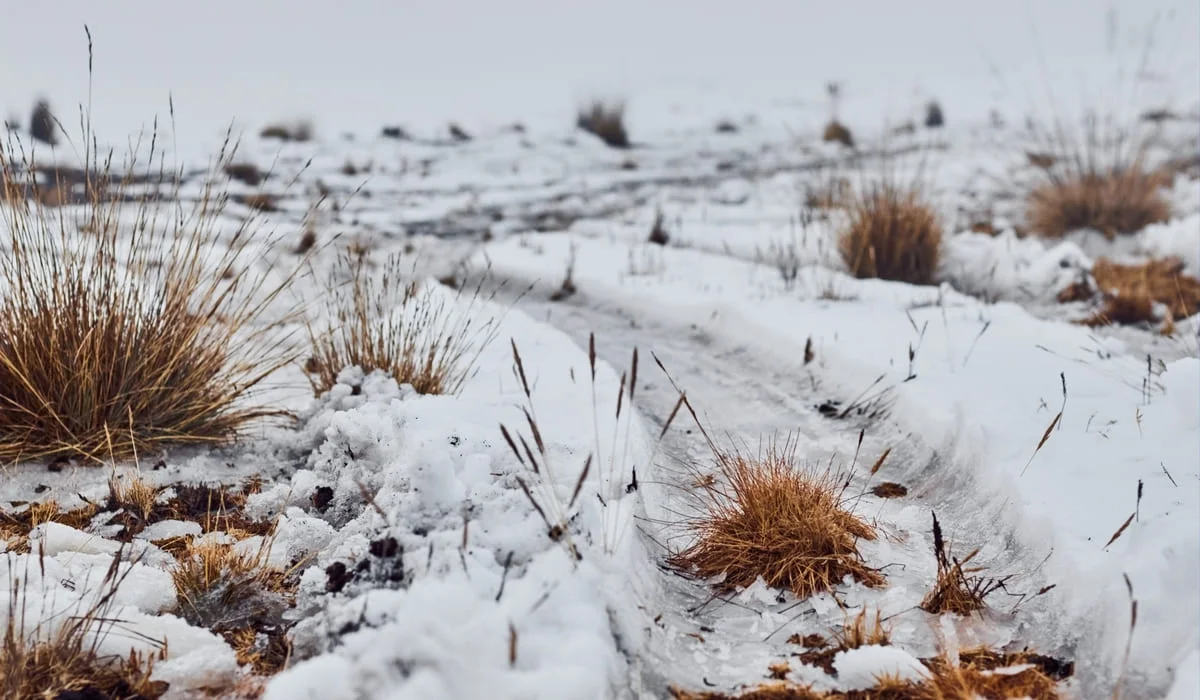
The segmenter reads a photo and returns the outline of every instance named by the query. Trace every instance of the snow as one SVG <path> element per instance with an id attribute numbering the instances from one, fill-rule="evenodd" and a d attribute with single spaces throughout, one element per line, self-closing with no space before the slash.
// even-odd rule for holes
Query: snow
<path id="1" fill-rule="evenodd" d="M 373 1 L 334 13 L 313 3 L 210 3 L 181 10 L 67 1 L 7 7 L 0 40 L 4 109 L 22 118 L 35 95 L 47 94 L 65 122 L 88 93 L 83 22 L 95 38 L 94 119 L 102 140 L 118 143 L 158 115 L 169 159 L 193 173 L 214 159 L 231 118 L 246 136 L 237 158 L 275 171 L 263 188 L 281 196 L 281 211 L 263 217 L 275 235 L 249 241 L 247 263 L 276 280 L 297 257 L 290 251 L 311 209 L 322 243 L 290 299 L 322 323 L 321 288 L 338 250 L 362 241 L 375 261 L 411 246 L 428 276 L 488 274 L 497 298 L 471 306 L 427 279 L 429 291 L 463 315 L 495 319 L 497 334 L 457 396 L 421 396 L 384 375 L 347 367 L 332 390 L 314 399 L 294 366 L 272 377 L 264 398 L 298 416 L 296 424 L 261 428 L 225 448 L 168 452 L 165 468 L 117 464 L 156 483 L 265 481 L 245 515 L 276 522 L 273 535 L 240 538 L 177 519 L 153 523 L 122 548 L 118 526 L 41 524 L 29 534 L 34 554 L 5 553 L 0 569 L 0 620 L 15 581 L 42 634 L 96 600 L 114 555 L 123 556 L 105 652 L 168 650 L 154 670 L 176 696 L 245 678 L 227 641 L 178 617 L 169 554 L 152 543 L 176 538 L 221 542 L 300 578 L 296 602 L 286 615 L 296 652 L 288 669 L 268 680 L 265 698 L 660 698 L 668 685 L 732 690 L 760 680 L 767 665 L 794 652 L 789 635 L 836 631 L 850 608 L 882 612 L 893 641 L 837 654 L 837 677 L 792 661 L 792 679 L 826 688 L 865 688 L 882 672 L 919 678 L 921 658 L 974 645 L 1033 649 L 1076 661 L 1076 697 L 1107 697 L 1125 666 L 1125 698 L 1196 698 L 1200 681 L 1200 318 L 1176 319 L 1178 334 L 1074 326 L 1081 305 L 1058 305 L 1058 292 L 1085 277 L 1097 258 L 1179 257 L 1189 274 L 1200 274 L 1200 187 L 1181 174 L 1169 191 L 1175 217 L 1114 241 L 1084 230 L 1054 242 L 1016 234 L 1021 202 L 1005 186 L 1028 179 L 1017 128 L 989 125 L 992 109 L 1013 126 L 1030 114 L 1094 105 L 1123 112 L 1167 105 L 1187 118 L 1164 126 L 1156 157 L 1193 149 L 1200 47 L 1196 7 L 1167 1 L 1124 3 L 1106 13 L 1070 0 L 1028 6 L 936 0 L 821 9 L 779 2 L 570 5 L 528 0 L 503 5 L 453 2 L 421 11 Z M 770 434 L 796 433 L 804 461 L 853 468 L 854 504 L 886 535 L 860 549 L 889 579 L 881 590 L 846 582 L 833 594 L 798 601 L 758 583 L 724 600 L 661 566 L 689 537 L 678 522 L 697 507 L 687 467 L 707 468 L 705 449 L 685 412 L 660 436 L 680 385 L 712 431 L 751 446 Z M 825 82 L 843 84 L 840 113 L 869 153 L 888 140 L 901 171 L 921 167 L 947 225 L 934 287 L 850 278 L 836 248 L 839 214 L 802 215 L 803 194 L 828 174 L 855 174 L 842 148 L 812 140 L 829 115 Z M 935 511 L 954 552 L 1011 578 L 980 617 L 934 616 L 916 608 L 935 575 L 930 512 Z M 112 470 L 72 464 L 53 474 L 35 464 L 6 467 L 0 501 L 102 502 Z M 618 153 L 571 129 L 577 102 L 598 95 L 626 98 L 636 148 Z M 939 99 L 950 122 L 942 131 L 887 137 L 881 126 L 919 118 L 927 99 Z M 253 137 L 265 122 L 313 118 L 316 140 L 282 145 Z M 540 472 L 512 453 L 498 426 L 532 438 L 524 410 L 538 422 Z M 1157 74 L 1133 79 L 1130 62 L 1158 18 Z M 212 253 L 221 254 L 246 212 L 233 203 L 215 228 Z M 633 348 L 641 350 L 636 396 L 615 409 Z M 908 487 L 905 499 L 881 500 L 869 488 L 885 479 Z M 36 146 L 40 161 L 73 163 L 78 152 Z M 659 210 L 671 240 L 665 247 L 645 242 Z M 868 410 L 830 419 L 819 406 L 848 407 L 858 397 Z M 201 195 L 204 177 L 189 177 L 179 192 L 189 203 Z M 403 124 L 414 140 L 382 139 L 381 125 Z M 452 119 L 475 137 L 460 145 L 445 138 Z M 862 467 L 890 448 L 890 457 L 873 477 Z M 514 368 L 513 344 L 528 376 L 529 397 Z M 552 303 L 568 272 L 577 292 Z M 1004 229 L 994 236 L 968 230 L 982 220 Z M 713 133 L 720 118 L 737 124 L 737 133 Z M 595 381 L 586 348 L 596 332 Z"/>
<path id="2" fill-rule="evenodd" d="M 121 546 L 119 542 L 104 539 L 56 522 L 48 522 L 35 527 L 30 533 L 30 539 L 44 553 L 51 556 L 64 552 L 73 551 L 91 554 L 106 554 L 111 555 L 117 552 Z"/>
<path id="3" fill-rule="evenodd" d="M 930 677 L 930 673 L 919 660 L 903 650 L 887 646 L 870 645 L 838 652 L 833 662 L 840 682 L 845 690 L 857 690 L 868 689 L 874 686 L 879 678 L 886 676 L 902 680 L 917 682 Z"/>
<path id="4" fill-rule="evenodd" d="M 1195 356 L 1166 361 L 1132 354 L 1118 339 L 1100 337 L 1088 329 L 1037 318 L 1013 303 L 987 304 L 949 291 L 843 279 L 844 299 L 824 302 L 803 282 L 790 291 L 771 270 L 718 255 L 688 250 L 662 249 L 662 271 L 648 276 L 629 276 L 622 261 L 629 245 L 561 236 L 540 236 L 538 252 L 511 241 L 489 245 L 486 255 L 493 271 L 553 284 L 571 245 L 588 267 L 578 267 L 573 278 L 590 305 L 636 310 L 637 323 L 687 326 L 777 358 L 800 350 L 811 337 L 823 381 L 840 386 L 844 397 L 859 395 L 879 376 L 898 430 L 928 442 L 935 461 L 882 472 L 881 478 L 908 483 L 914 494 L 938 506 L 943 523 L 951 523 L 951 539 L 966 538 L 988 548 L 1000 543 L 978 536 L 988 532 L 1018 542 L 1027 553 L 1018 567 L 1033 593 L 1037 580 L 1057 585 L 1046 603 L 1028 602 L 1028 634 L 1045 649 L 1068 645 L 1076 652 L 1085 687 L 1112 682 L 1128 636 L 1129 602 L 1122 576 L 1128 573 L 1139 605 L 1139 626 L 1134 635 L 1129 677 L 1145 687 L 1165 687 L 1171 672 L 1193 648 L 1200 614 L 1194 593 L 1200 585 L 1200 544 L 1193 524 L 1200 519 L 1196 485 L 1200 478 L 1200 384 Z M 1136 508 L 1137 518 L 1115 543 L 1103 546 Z M 1034 449 L 1061 407 L 1064 413 L 1040 450 Z M 1139 481 L 1145 486 L 1140 504 L 1136 498 Z"/>
<path id="5" fill-rule="evenodd" d="M 1165 700 L 1191 700 L 1200 697 L 1200 651 L 1192 650 L 1183 661 L 1167 696 Z"/>

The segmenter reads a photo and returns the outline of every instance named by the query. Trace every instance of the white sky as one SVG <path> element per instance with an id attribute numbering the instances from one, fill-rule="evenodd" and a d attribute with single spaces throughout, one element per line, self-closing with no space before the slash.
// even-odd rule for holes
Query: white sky
<path id="1" fill-rule="evenodd" d="M 1052 83 L 1064 102 L 1124 97 L 1113 91 L 1116 69 L 1134 70 L 1152 19 L 1158 17 L 1154 63 L 1177 101 L 1188 105 L 1200 91 L 1200 4 L 1193 0 L 1037 0 L 824 0 L 425 0 L 345 0 L 336 4 L 296 0 L 210 0 L 184 3 L 135 0 L 49 0 L 42 2 L 5 2 L 0 21 L 0 113 L 25 120 L 36 95 L 48 96 L 66 124 L 77 122 L 75 107 L 87 97 L 86 22 L 95 40 L 94 118 L 100 131 L 131 131 L 166 113 L 167 95 L 174 94 L 179 130 L 213 134 L 235 117 L 251 126 L 282 117 L 311 116 L 319 129 L 376 129 L 387 121 L 430 127 L 452 119 L 479 128 L 514 121 L 569 128 L 576 101 L 595 92 L 628 97 L 633 117 L 659 118 L 675 103 L 704 116 L 723 111 L 737 117 L 773 100 L 825 116 L 824 85 L 830 78 L 843 81 L 847 120 L 896 121 L 929 95 L 941 99 L 948 117 L 984 115 L 994 103 L 1026 109 Z M 1109 7 L 1121 39 L 1115 55 L 1106 50 Z M 1009 85 L 1005 93 L 988 65 L 997 66 Z M 1038 67 L 1040 46 L 1050 77 Z"/>

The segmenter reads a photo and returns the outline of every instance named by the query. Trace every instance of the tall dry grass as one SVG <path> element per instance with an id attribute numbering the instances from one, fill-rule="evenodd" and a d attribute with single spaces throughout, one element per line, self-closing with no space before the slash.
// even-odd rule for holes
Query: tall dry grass
<path id="1" fill-rule="evenodd" d="M 253 402 L 254 391 L 267 376 L 292 360 L 282 328 L 287 319 L 270 314 L 300 268 L 277 272 L 255 265 L 257 219 L 250 218 L 224 232 L 222 214 L 227 198 L 208 178 L 193 206 L 180 202 L 181 179 L 167 171 L 154 133 L 145 160 L 141 140 L 133 145 L 123 165 L 116 164 L 110 151 L 102 160 L 87 129 L 84 141 L 93 145 L 84 157 L 80 205 L 48 207 L 38 192 L 47 186 L 22 184 L 39 168 L 16 142 L 1 149 L 0 245 L 8 250 L 0 258 L 0 461 L 12 463 L 60 455 L 96 462 L 133 456 L 169 445 L 217 444 L 229 440 L 251 422 L 280 412 Z M 236 150 L 227 138 L 220 160 Z M 61 190 L 71 186 L 60 182 L 48 186 Z"/>
<path id="2" fill-rule="evenodd" d="M 919 174 L 910 181 L 903 179 L 886 163 L 881 174 L 867 177 L 853 189 L 845 206 L 847 220 L 839 235 L 839 251 L 851 274 L 859 278 L 875 278 L 924 285 L 933 284 L 940 257 L 943 229 L 940 218 L 925 189 Z"/>
<path id="3" fill-rule="evenodd" d="M 1103 119 L 1093 114 L 1084 119 L 1081 128 L 1075 129 L 1060 118 L 1047 123 L 1030 123 L 1027 151 L 1038 155 L 1029 158 L 1039 178 L 1026 196 L 1026 215 L 1028 226 L 1037 235 L 1059 237 L 1080 229 L 1095 229 L 1111 239 L 1117 236 L 1136 233 L 1150 224 L 1167 220 L 1172 212 L 1162 189 L 1171 183 L 1171 175 L 1165 170 L 1154 166 L 1149 155 L 1149 134 L 1139 127 L 1123 125 L 1111 118 Z"/>
<path id="4" fill-rule="evenodd" d="M 168 690 L 167 682 L 151 680 L 154 662 L 165 656 L 165 647 L 148 655 L 131 651 L 126 656 L 115 656 L 103 653 L 101 647 L 111 634 L 121 635 L 120 620 L 114 617 L 115 597 L 118 589 L 132 568 L 120 566 L 122 553 L 118 551 L 106 573 L 93 602 L 56 621 L 39 621 L 31 626 L 27 625 L 30 615 L 26 590 L 33 576 L 13 577 L 8 596 L 7 618 L 0 643 L 0 696 L 10 700 L 44 700 L 48 698 L 138 698 L 149 700 L 160 697 Z"/>
<path id="5" fill-rule="evenodd" d="M 401 384 L 409 384 L 421 394 L 456 394 L 470 374 L 479 355 L 494 338 L 499 326 L 496 317 L 477 314 L 483 282 L 468 290 L 458 290 L 454 295 L 414 278 L 415 267 L 406 269 L 400 256 L 391 256 L 378 271 L 365 259 L 344 252 L 325 291 L 331 323 L 325 328 L 309 323 L 310 356 L 304 368 L 317 395 L 333 387 L 343 369 L 358 366 L 365 374 L 381 369 Z M 340 276 L 349 277 L 343 283 L 336 280 Z"/>

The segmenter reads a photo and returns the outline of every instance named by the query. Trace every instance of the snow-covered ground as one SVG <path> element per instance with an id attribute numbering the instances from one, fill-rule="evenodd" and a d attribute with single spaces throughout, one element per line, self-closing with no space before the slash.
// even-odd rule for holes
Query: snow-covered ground
<path id="1" fill-rule="evenodd" d="M 1180 257 L 1188 274 L 1200 274 L 1200 185 L 1181 173 L 1171 187 L 1173 219 L 1112 243 L 1086 231 L 1061 241 L 970 232 L 972 223 L 1016 224 L 1025 165 L 1019 123 L 1052 90 L 1061 107 L 1113 103 L 1124 111 L 1166 106 L 1189 117 L 1162 125 L 1157 155 L 1195 153 L 1200 22 L 1195 4 L 1122 3 L 1106 14 L 1087 3 L 871 3 L 867 6 L 750 2 L 564 4 L 525 0 L 508 4 L 358 3 L 336 11 L 314 3 L 210 3 L 188 9 L 67 2 L 6 7 L 0 33 L 3 107 L 22 117 L 36 93 L 49 95 L 72 134 L 70 106 L 87 99 L 85 22 L 95 38 L 94 126 L 115 143 L 158 115 L 185 178 L 180 197 L 196 198 L 231 117 L 248 130 L 235 159 L 272 171 L 260 188 L 231 181 L 230 192 L 279 196 L 253 258 L 269 272 L 286 269 L 304 227 L 312 225 L 321 247 L 296 288 L 310 314 L 320 314 L 319 281 L 345 246 L 422 257 L 429 278 L 484 279 L 493 300 L 459 310 L 493 319 L 497 333 L 458 396 L 423 397 L 385 377 L 348 370 L 331 393 L 312 399 L 297 368 L 271 379 L 280 404 L 300 414 L 296 426 L 265 428 L 222 450 L 173 452 L 142 476 L 154 484 L 264 479 L 246 514 L 277 523 L 268 561 L 301 577 L 288 620 L 296 657 L 265 685 L 265 698 L 663 698 L 669 686 L 729 692 L 761 682 L 770 664 L 788 661 L 792 680 L 843 691 L 947 649 L 1028 647 L 1076 663 L 1067 697 L 1108 697 L 1122 675 L 1124 698 L 1200 698 L 1200 318 L 1178 319 L 1172 337 L 1145 329 L 1076 326 L 1091 307 L 1056 301 L 1099 258 Z M 741 445 L 794 434 L 803 461 L 855 469 L 853 506 L 886 534 L 860 550 L 888 579 L 881 589 L 852 584 L 802 601 L 757 585 L 725 600 L 662 565 L 689 540 L 681 524 L 698 507 L 694 470 L 711 468 L 704 443 L 681 417 L 659 436 L 682 388 L 709 428 Z M 836 251 L 837 218 L 801 214 L 805 193 L 832 173 L 854 178 L 884 149 L 894 165 L 923 167 L 947 228 L 937 286 L 921 287 L 848 277 Z M 177 698 L 245 676 L 225 640 L 180 618 L 162 540 L 192 526 L 166 522 L 134 541 L 102 651 L 164 653 L 154 670 Z M 46 555 L 6 553 L 0 568 L 0 615 L 17 579 L 26 615 L 51 627 L 101 594 L 117 533 L 98 524 L 84 532 L 49 522 L 30 536 Z M 934 616 L 917 608 L 936 575 L 929 515 L 932 510 L 958 553 L 981 548 L 976 561 L 1009 581 L 981 617 Z M 788 637 L 837 629 L 847 612 L 878 607 L 892 629 L 892 648 L 848 655 L 835 678 L 793 657 Z M 9 465 L 0 479 L 0 505 L 52 498 L 65 507 L 103 498 L 110 469 Z M 635 149 L 618 152 L 571 128 L 575 103 L 596 93 L 626 97 Z M 856 156 L 814 138 L 828 116 L 823 83 L 843 82 L 842 116 L 857 132 Z M 284 145 L 254 136 L 264 122 L 310 116 L 318 138 Z M 930 97 L 947 109 L 948 128 L 888 136 L 885 125 L 916 119 Z M 1154 72 L 1139 65 L 1145 22 L 1157 16 Z M 659 210 L 671 239 L 665 247 L 645 241 Z M 906 497 L 879 499 L 870 488 L 885 480 L 906 486 Z M 36 146 L 40 162 L 71 162 L 74 151 Z M 387 124 L 405 125 L 413 141 L 380 136 Z M 499 426 L 534 448 L 515 456 Z M 455 143 L 444 131 L 456 120 L 474 137 Z M 247 210 L 232 202 L 224 221 L 232 228 Z M 568 273 L 576 292 L 552 302 Z M 864 472 L 885 450 L 892 450 L 877 475 Z M 163 111 L 168 92 L 177 114 L 169 127 Z"/>

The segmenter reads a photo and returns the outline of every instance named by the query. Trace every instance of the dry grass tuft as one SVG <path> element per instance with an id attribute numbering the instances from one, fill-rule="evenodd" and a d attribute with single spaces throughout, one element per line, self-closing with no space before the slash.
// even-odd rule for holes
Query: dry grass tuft
<path id="1" fill-rule="evenodd" d="M 1100 258 L 1094 262 L 1091 274 L 1103 300 L 1103 308 L 1081 323 L 1091 326 L 1165 321 L 1169 325 L 1175 320 L 1191 317 L 1200 311 L 1200 279 L 1183 274 L 1183 263 L 1175 258 L 1150 260 L 1140 265 L 1119 264 L 1105 258 Z M 1079 300 L 1077 290 L 1069 289 L 1059 296 L 1062 301 Z M 1161 318 L 1156 305 L 1166 306 L 1166 318 Z"/>
<path id="2" fill-rule="evenodd" d="M 155 510 L 160 489 L 150 484 L 137 475 L 132 475 L 123 482 L 114 475 L 108 481 L 109 495 L 107 510 L 124 510 L 144 521 L 149 521 Z"/>
<path id="3" fill-rule="evenodd" d="M 278 123 L 267 125 L 260 133 L 260 138 L 280 140 L 286 142 L 309 142 L 313 137 L 314 132 L 312 122 L 305 120 L 301 120 L 291 123 Z"/>
<path id="4" fill-rule="evenodd" d="M 223 171 L 232 179 L 243 183 L 252 187 L 256 187 L 262 183 L 266 178 L 266 174 L 256 165 L 252 163 L 236 163 L 230 162 L 223 167 Z"/>
<path id="5" fill-rule="evenodd" d="M 940 524 L 934 514 L 933 519 L 934 546 L 938 572 L 934 587 L 924 598 L 919 607 L 927 612 L 938 614 L 947 612 L 965 616 L 983 610 L 986 606 L 985 599 L 994 592 L 1003 588 L 1009 577 L 992 578 L 979 575 L 985 568 L 965 566 L 979 554 L 979 549 L 974 550 L 961 560 L 951 555 L 943 537 Z"/>
<path id="6" fill-rule="evenodd" d="M 625 149 L 631 146 L 624 122 L 625 105 L 620 102 L 607 103 L 600 100 L 596 100 L 580 108 L 577 117 L 577 127 L 600 138 L 607 145 L 614 148 Z"/>
<path id="7" fill-rule="evenodd" d="M 904 485 L 893 482 L 882 482 L 871 489 L 871 493 L 876 496 L 882 498 L 899 498 L 908 495 L 908 489 Z"/>
<path id="8" fill-rule="evenodd" d="M 225 443 L 249 423 L 281 412 L 247 403 L 260 381 L 292 360 L 284 346 L 283 319 L 268 319 L 268 312 L 296 272 L 272 278 L 248 261 L 251 219 L 231 236 L 217 227 L 226 199 L 207 184 L 193 211 L 179 210 L 177 180 L 171 192 L 127 193 L 136 176 L 114 177 L 109 157 L 99 178 L 112 183 L 105 198 L 91 185 L 80 223 L 26 199 L 1 207 L 9 253 L 0 258 L 0 287 L 9 291 L 0 301 L 0 462 L 16 462 L 66 454 L 98 462 L 151 452 L 165 445 Z M 11 155 L 0 151 L 0 170 L 10 176 L 15 168 Z M 158 185 L 169 182 L 153 144 L 148 165 L 159 159 Z M 140 170 L 135 149 L 125 172 Z"/>
<path id="9" fill-rule="evenodd" d="M 694 692 L 671 688 L 672 697 L 678 700 L 1016 700 L 1059 700 L 1058 683 L 1073 675 L 1073 664 L 1029 652 L 1001 653 L 983 649 L 960 651 L 957 662 L 946 655 L 921 660 L 930 673 L 926 680 L 916 682 L 885 676 L 877 678 L 873 688 L 850 691 L 817 691 L 808 686 L 789 683 L 768 683 L 735 695 L 721 692 Z"/>
<path id="10" fill-rule="evenodd" d="M 260 212 L 274 212 L 279 211 L 279 198 L 275 195 L 261 192 L 245 195 L 236 195 L 232 197 L 235 201 L 248 207 L 253 210 Z"/>
<path id="11" fill-rule="evenodd" d="M 343 253 L 340 272 L 350 275 L 349 282 L 339 286 L 331 284 L 327 290 L 331 305 L 330 315 L 334 320 L 330 328 L 321 332 L 309 325 L 311 355 L 305 366 L 315 393 L 319 394 L 333 388 L 340 372 L 347 367 L 358 367 L 366 374 L 379 369 L 386 372 L 400 384 L 409 384 L 421 394 L 454 394 L 471 373 L 475 360 L 495 335 L 498 326 L 494 318 L 479 319 L 475 304 L 480 298 L 482 284 L 467 292 L 460 290 L 453 300 L 442 297 L 440 289 L 407 279 L 399 257 L 390 257 L 382 271 L 372 272 L 365 260 Z M 460 303 L 464 294 L 471 294 L 465 304 Z"/>
<path id="12" fill-rule="evenodd" d="M 840 633 L 835 633 L 835 640 L 841 649 L 846 650 L 875 645 L 890 645 L 890 631 L 882 625 L 881 613 L 877 608 L 872 624 L 868 626 L 865 606 L 855 617 L 844 623 Z"/>
<path id="13" fill-rule="evenodd" d="M 807 650 L 797 655 L 803 663 L 824 669 L 827 673 L 834 674 L 835 670 L 833 662 L 838 653 L 867 646 L 883 646 L 891 644 L 890 630 L 883 626 L 881 613 L 877 608 L 872 625 L 868 625 L 868 618 L 865 606 L 859 614 L 845 621 L 840 630 L 833 631 L 830 641 L 818 634 L 812 634 L 802 638 L 793 637 L 787 641 L 805 646 Z"/>
<path id="14" fill-rule="evenodd" d="M 268 567 L 266 561 L 270 541 L 268 537 L 267 544 L 254 553 L 239 552 L 233 546 L 209 539 L 189 543 L 178 556 L 178 564 L 171 572 L 179 603 L 178 615 L 191 624 L 204 627 L 218 633 L 244 634 L 243 630 L 261 625 L 263 621 L 279 619 L 282 612 L 290 603 L 295 581 L 289 579 L 285 573 Z"/>
<path id="15" fill-rule="evenodd" d="M 1082 229 L 1094 229 L 1111 239 L 1118 235 L 1136 233 L 1150 224 L 1167 220 L 1171 213 L 1169 204 L 1162 194 L 1162 188 L 1171 182 L 1167 172 L 1148 166 L 1144 142 L 1112 124 L 1103 124 L 1093 117 L 1086 119 L 1082 136 L 1073 136 L 1061 122 L 1047 128 L 1034 126 L 1031 136 L 1037 148 L 1027 152 L 1029 160 L 1039 172 L 1041 181 L 1028 194 L 1026 205 L 1027 222 L 1032 231 L 1043 236 L 1057 237 Z"/>
<path id="16" fill-rule="evenodd" d="M 795 441 L 790 438 L 782 443 L 770 442 L 763 454 L 755 457 L 711 447 L 722 478 L 702 487 L 705 512 L 687 524 L 699 537 L 694 544 L 668 559 L 672 566 L 706 579 L 724 576 L 716 586 L 721 591 L 732 591 L 752 585 L 761 576 L 769 586 L 786 589 L 800 598 L 831 589 L 847 576 L 871 586 L 884 585 L 883 576 L 863 563 L 857 551 L 858 539 L 875 539 L 875 529 L 843 506 L 842 479 L 828 469 L 819 470 L 797 464 Z"/>
<path id="17" fill-rule="evenodd" d="M 154 661 L 162 654 L 142 655 L 130 650 L 128 657 L 100 654 L 100 646 L 112 631 L 117 621 L 112 618 L 113 598 L 124 577 L 118 573 L 119 553 L 107 572 L 98 597 L 91 607 L 77 615 L 64 615 L 60 621 L 41 623 L 33 631 L 25 628 L 27 616 L 21 582 L 14 578 L 9 600 L 3 639 L 0 643 L 0 696 L 12 700 L 119 698 L 123 700 L 154 700 L 167 692 L 167 682 L 150 680 Z M 55 625 L 53 630 L 42 626 Z"/>
<path id="18" fill-rule="evenodd" d="M 313 249 L 318 241 L 318 235 L 315 228 L 310 224 L 305 227 L 301 235 L 294 252 L 299 255 L 304 255 Z"/>
<path id="19" fill-rule="evenodd" d="M 854 148 L 854 140 L 851 132 L 849 128 L 835 119 L 829 122 L 825 127 L 822 134 L 822 140 L 825 142 L 835 142 L 850 148 Z"/>
<path id="20" fill-rule="evenodd" d="M 846 208 L 848 222 L 839 237 L 839 250 L 851 274 L 859 278 L 876 278 L 925 285 L 934 283 L 940 254 L 943 230 L 938 215 L 918 181 L 902 184 L 894 174 L 888 173 L 861 186 L 852 194 Z"/>
<path id="21" fill-rule="evenodd" d="M 29 534 L 37 526 L 47 522 L 54 522 L 81 530 L 86 529 L 99 510 L 94 504 L 87 504 L 69 511 L 63 511 L 57 501 L 51 500 L 31 503 L 23 510 L 12 513 L 0 510 L 0 539 L 6 543 L 8 552 L 24 553 L 29 552 Z"/>

